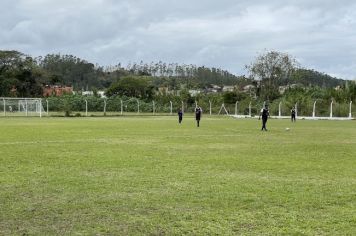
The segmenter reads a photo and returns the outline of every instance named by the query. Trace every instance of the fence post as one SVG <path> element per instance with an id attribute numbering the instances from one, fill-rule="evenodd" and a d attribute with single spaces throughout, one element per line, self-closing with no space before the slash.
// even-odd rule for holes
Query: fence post
<path id="1" fill-rule="evenodd" d="M 236 101 L 235 106 L 235 114 L 237 117 L 237 111 L 238 101 Z"/>
<path id="2" fill-rule="evenodd" d="M 295 113 L 297 119 L 298 113 L 298 103 L 295 103 Z"/>
<path id="3" fill-rule="evenodd" d="M 136 98 L 137 102 L 137 114 L 141 113 L 140 112 L 140 106 L 138 98 L 137 100 Z"/>
<path id="4" fill-rule="evenodd" d="M 279 105 L 279 109 L 278 116 L 281 117 L 281 106 L 282 102 L 280 102 Z"/>
<path id="5" fill-rule="evenodd" d="M 86 108 L 85 112 L 86 118 L 88 115 L 88 103 L 86 99 L 85 101 L 86 105 L 85 110 Z"/>
<path id="6" fill-rule="evenodd" d="M 249 104 L 249 116 L 252 117 L 251 110 L 251 101 Z"/>
<path id="7" fill-rule="evenodd" d="M 330 106 L 330 118 L 334 117 L 333 116 L 333 101 L 332 99 Z"/>
<path id="8" fill-rule="evenodd" d="M 4 112 L 4 116 L 6 116 L 6 102 L 4 97 L 3 100 L 3 104 Z"/>
<path id="9" fill-rule="evenodd" d="M 106 116 L 106 108 L 107 104 L 106 99 L 104 99 L 104 116 Z"/>
<path id="10" fill-rule="evenodd" d="M 210 100 L 209 101 L 209 107 L 210 117 L 212 114 L 212 104 Z"/>
<path id="11" fill-rule="evenodd" d="M 25 106 L 26 114 L 26 118 L 28 115 L 28 102 L 26 98 L 25 101 Z"/>
<path id="12" fill-rule="evenodd" d="M 42 118 L 42 99 L 39 99 L 39 106 L 40 114 L 40 118 Z"/>
<path id="13" fill-rule="evenodd" d="M 121 112 L 120 112 L 122 116 L 123 114 L 123 103 L 122 99 L 120 99 L 120 104 Z"/>
<path id="14" fill-rule="evenodd" d="M 47 112 L 47 116 L 49 116 L 49 103 L 48 99 L 46 99 L 46 103 L 47 109 L 46 107 Z"/>
<path id="15" fill-rule="evenodd" d="M 349 107 L 350 105 L 349 110 L 349 117 L 351 120 L 352 116 L 352 101 L 350 101 L 350 103 Z"/>
<path id="16" fill-rule="evenodd" d="M 170 101 L 170 115 L 174 114 L 173 113 L 173 108 L 172 101 Z"/>
<path id="17" fill-rule="evenodd" d="M 313 108 L 312 117 L 315 118 L 316 102 L 318 101 L 314 101 Z"/>
<path id="18" fill-rule="evenodd" d="M 153 115 L 155 115 L 155 103 L 156 102 L 152 101 L 153 105 Z"/>

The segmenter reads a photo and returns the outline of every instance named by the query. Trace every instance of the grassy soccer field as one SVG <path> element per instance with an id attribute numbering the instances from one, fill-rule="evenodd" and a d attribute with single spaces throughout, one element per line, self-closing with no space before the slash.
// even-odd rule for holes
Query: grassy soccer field
<path id="1" fill-rule="evenodd" d="M 63 235 L 67 234 L 90 235 L 132 235 L 151 234 L 155 235 L 190 234 L 198 235 L 225 234 L 252 235 L 259 234 L 356 235 L 356 121 L 302 121 L 292 124 L 287 120 L 268 120 L 269 132 L 261 132 L 259 120 L 237 120 L 225 117 L 203 117 L 200 128 L 196 128 L 192 117 L 185 118 L 182 125 L 178 125 L 175 117 L 83 118 L 0 118 L 0 235 Z M 284 131 L 287 126 L 291 131 Z"/>

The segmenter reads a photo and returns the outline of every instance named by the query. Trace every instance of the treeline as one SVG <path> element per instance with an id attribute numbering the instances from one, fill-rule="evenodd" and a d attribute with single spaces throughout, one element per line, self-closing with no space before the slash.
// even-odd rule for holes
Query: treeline
<path id="1" fill-rule="evenodd" d="M 162 62 L 154 63 L 132 63 L 124 67 L 120 65 L 105 68 L 86 61 L 72 55 L 49 54 L 43 57 L 38 57 L 34 58 L 17 51 L 0 51 L 0 96 L 27 97 L 42 96 L 41 88 L 45 85 L 60 85 L 73 86 L 74 90 L 90 90 L 107 89 L 114 83 L 127 76 L 144 76 L 152 82 L 151 85 L 155 88 L 166 86 L 174 90 L 182 87 L 189 88 L 199 88 L 207 86 L 211 84 L 226 85 L 234 85 L 238 83 L 239 77 L 219 68 L 214 68 L 200 67 L 193 65 L 180 65 L 176 63 L 166 63 Z"/>
<path id="2" fill-rule="evenodd" d="M 35 59 L 37 65 L 42 71 L 45 77 L 45 82 L 52 85 L 56 84 L 72 86 L 77 90 L 86 89 L 94 89 L 92 88 L 102 89 L 110 85 L 110 78 L 107 77 L 103 71 L 103 68 L 76 57 L 72 55 L 49 54 L 44 57 L 39 57 Z"/>
<path id="3" fill-rule="evenodd" d="M 126 68 L 121 67 L 121 65 L 114 67 L 108 67 L 107 70 L 110 71 L 125 70 L 129 72 L 133 75 L 140 75 L 151 76 L 157 78 L 172 78 L 173 84 L 177 79 L 181 79 L 178 82 L 186 84 L 189 87 L 199 87 L 206 86 L 211 84 L 222 85 L 235 85 L 239 78 L 227 71 L 219 68 L 210 68 L 202 66 L 198 66 L 191 64 L 166 63 L 161 61 L 157 62 L 145 63 L 142 61 L 139 63 L 128 64 Z"/>
<path id="4" fill-rule="evenodd" d="M 344 85 L 346 81 L 344 80 L 333 77 L 324 73 L 319 72 L 314 70 L 306 69 L 297 69 L 291 74 L 290 78 L 281 81 L 281 84 L 292 84 L 294 83 L 303 85 L 304 87 L 308 87 L 317 86 L 323 88 L 334 88 L 338 86 L 342 86 Z"/>
<path id="5" fill-rule="evenodd" d="M 44 85 L 66 85 L 73 86 L 77 90 L 88 87 L 101 89 L 110 85 L 111 83 L 105 75 L 102 68 L 94 66 L 94 65 L 76 57 L 69 55 L 48 55 L 44 57 L 33 58 L 16 51 L 0 51 L 0 96 L 11 97 L 41 97 L 43 93 L 42 91 Z"/>
<path id="6" fill-rule="evenodd" d="M 212 100 L 219 104 L 223 102 L 228 106 L 234 107 L 235 102 L 239 101 L 240 106 L 245 106 L 244 111 L 246 113 L 246 107 L 251 101 L 257 107 L 265 101 L 270 102 L 272 110 L 280 101 L 289 106 L 299 102 L 301 112 L 308 111 L 315 100 L 323 101 L 326 110 L 331 100 L 341 104 L 347 104 L 351 99 L 356 104 L 356 87 L 355 83 L 334 78 L 330 76 L 313 70 L 303 69 L 295 66 L 289 55 L 273 52 L 263 55 L 250 66 L 250 73 L 249 77 L 241 76 L 236 76 L 222 69 L 202 67 L 175 63 L 153 62 L 147 64 L 143 62 L 130 64 L 125 67 L 120 64 L 110 67 L 102 67 L 71 55 L 50 54 L 43 57 L 33 58 L 16 51 L 0 51 L 0 97 L 42 97 L 43 85 L 71 85 L 76 90 L 105 90 L 108 99 L 120 97 L 141 99 L 142 104 L 150 104 L 154 99 L 158 104 L 169 104 L 169 101 L 182 102 L 186 103 L 188 107 L 194 107 L 195 101 L 208 105 L 208 100 Z M 207 94 L 203 92 L 194 96 L 189 93 L 189 89 L 207 89 L 213 85 L 235 85 L 235 90 L 231 92 L 221 92 L 214 94 Z M 287 89 L 283 95 L 279 90 L 280 85 L 286 85 Z M 248 92 L 243 90 L 244 85 L 252 85 Z M 167 88 L 168 91 L 158 91 L 162 88 Z M 75 101 L 81 98 L 75 97 Z M 79 105 L 83 106 L 82 100 Z M 117 109 L 117 99 L 115 105 Z M 49 98 L 55 100 L 58 98 Z"/>
<path id="7" fill-rule="evenodd" d="M 0 96 L 23 97 L 27 97 L 42 96 L 42 88 L 41 84 L 44 80 L 44 74 L 33 58 L 24 55 L 16 51 L 0 51 Z"/>

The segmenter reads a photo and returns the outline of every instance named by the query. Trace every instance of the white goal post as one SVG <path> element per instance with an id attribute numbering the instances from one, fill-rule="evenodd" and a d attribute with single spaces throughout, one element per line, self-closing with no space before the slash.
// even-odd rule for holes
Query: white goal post
<path id="1" fill-rule="evenodd" d="M 11 98 L 1 97 L 0 100 L 0 113 L 2 113 L 4 117 L 5 116 L 37 116 L 42 117 L 43 114 L 45 114 L 41 98 Z"/>

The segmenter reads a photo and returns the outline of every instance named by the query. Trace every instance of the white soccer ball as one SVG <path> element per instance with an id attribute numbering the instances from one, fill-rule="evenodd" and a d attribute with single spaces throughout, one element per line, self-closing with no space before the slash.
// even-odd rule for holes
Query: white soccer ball
<path id="1" fill-rule="evenodd" d="M 288 128 L 285 128 L 286 131 L 290 131 L 290 128 L 286 127 Z"/>

